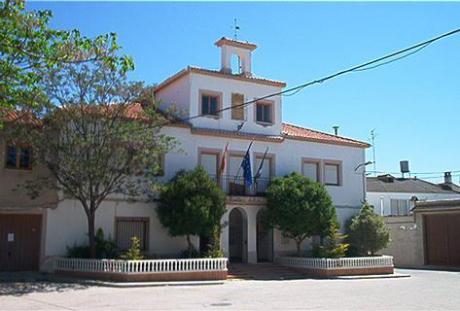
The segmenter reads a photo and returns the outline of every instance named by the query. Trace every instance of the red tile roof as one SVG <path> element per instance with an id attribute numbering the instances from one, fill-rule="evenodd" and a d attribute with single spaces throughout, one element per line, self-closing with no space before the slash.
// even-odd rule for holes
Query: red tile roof
<path id="1" fill-rule="evenodd" d="M 283 123 L 283 134 L 286 138 L 310 141 L 314 142 L 352 146 L 363 148 L 371 147 L 368 143 L 340 136 L 338 136 L 310 129 L 287 123 Z"/>

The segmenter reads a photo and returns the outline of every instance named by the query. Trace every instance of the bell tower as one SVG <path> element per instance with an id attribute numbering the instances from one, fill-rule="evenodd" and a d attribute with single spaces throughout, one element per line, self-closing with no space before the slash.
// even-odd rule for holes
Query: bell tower
<path id="1" fill-rule="evenodd" d="M 251 59 L 252 53 L 257 47 L 256 45 L 251 43 L 242 41 L 230 39 L 223 37 L 217 41 L 215 45 L 221 48 L 221 71 L 225 73 L 232 74 L 238 74 L 243 75 L 248 77 L 252 76 L 251 65 Z M 240 68 L 240 72 L 232 72 L 231 60 L 233 55 L 237 56 L 239 60 Z"/>

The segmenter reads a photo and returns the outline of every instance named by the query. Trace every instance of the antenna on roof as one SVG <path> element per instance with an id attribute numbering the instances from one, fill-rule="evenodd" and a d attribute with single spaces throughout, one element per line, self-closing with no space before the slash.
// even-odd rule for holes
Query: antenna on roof
<path id="1" fill-rule="evenodd" d="M 233 25 L 234 34 L 234 39 L 237 40 L 238 38 L 238 33 L 240 29 L 239 25 L 237 24 L 237 20 L 235 17 L 234 22 L 234 27 Z"/>

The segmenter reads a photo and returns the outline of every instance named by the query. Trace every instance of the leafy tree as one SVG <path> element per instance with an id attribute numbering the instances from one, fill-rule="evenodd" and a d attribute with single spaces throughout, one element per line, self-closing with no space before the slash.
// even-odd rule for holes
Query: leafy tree
<path id="1" fill-rule="evenodd" d="M 332 225 L 337 223 L 335 211 L 332 201 L 324 186 L 309 179 L 297 173 L 293 173 L 283 177 L 275 178 L 267 189 L 267 208 L 264 214 L 265 221 L 282 232 L 285 236 L 292 239 L 296 242 L 297 250 L 297 256 L 301 255 L 300 244 L 307 238 L 316 235 L 320 236 L 321 240 L 329 234 Z"/>
<path id="2" fill-rule="evenodd" d="M 100 60 L 111 66 L 123 65 L 126 70 L 132 67 L 132 59 L 126 56 L 115 58 L 113 52 L 119 49 L 115 34 L 102 35 L 92 39 L 81 36 L 78 30 L 65 31 L 50 29 L 49 24 L 52 17 L 51 11 L 47 10 L 37 11 L 25 10 L 25 0 L 5 0 L 0 2 L 0 115 L 11 109 L 31 109 L 39 107 L 46 101 L 46 93 L 39 84 L 47 77 L 42 75 L 42 70 L 54 69 L 64 64 Z"/>
<path id="3" fill-rule="evenodd" d="M 359 256 L 373 255 L 378 251 L 384 248 L 388 245 L 390 237 L 390 233 L 384 221 L 382 216 L 377 215 L 369 204 L 365 202 L 359 214 L 353 217 L 349 225 L 349 229 L 348 240 L 351 246 L 350 252 Z"/>
<path id="4" fill-rule="evenodd" d="M 225 211 L 225 194 L 220 188 L 215 181 L 211 179 L 206 171 L 202 167 L 198 167 L 191 171 L 179 171 L 174 178 L 161 189 L 160 194 L 160 203 L 157 209 L 160 222 L 167 228 L 171 236 L 186 236 L 189 256 L 191 256 L 194 249 L 190 239 L 191 235 L 208 236 L 212 238 L 213 243 L 219 243 L 221 227 L 220 221 Z"/>
<path id="5" fill-rule="evenodd" d="M 141 175 L 154 175 L 159 168 L 161 155 L 171 149 L 175 143 L 174 139 L 161 134 L 160 130 L 166 121 L 162 114 L 157 112 L 152 92 L 146 92 L 142 83 L 128 82 L 125 63 L 121 61 L 109 63 L 96 57 L 97 51 L 85 52 L 85 59 L 93 60 L 80 63 L 67 63 L 52 70 L 48 69 L 42 71 L 43 78 L 40 84 L 50 101 L 33 115 L 40 126 L 18 124 L 12 131 L 12 135 L 31 145 L 37 162 L 44 163 L 54 177 L 47 180 L 37 179 L 27 182 L 31 193 L 39 193 L 43 188 L 57 186 L 59 190 L 63 190 L 66 198 L 73 198 L 80 202 L 87 217 L 90 257 L 96 257 L 95 230 L 96 211 L 104 200 L 110 195 L 123 195 L 128 198 L 135 198 L 144 194 L 150 186 L 152 180 Z M 120 58 L 118 50 L 114 50 L 109 46 L 109 56 L 114 59 Z"/>

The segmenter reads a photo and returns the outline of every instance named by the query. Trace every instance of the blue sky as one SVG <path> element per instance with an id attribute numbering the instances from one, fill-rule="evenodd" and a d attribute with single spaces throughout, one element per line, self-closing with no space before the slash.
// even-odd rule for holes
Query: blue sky
<path id="1" fill-rule="evenodd" d="M 29 3 L 29 9 L 50 9 L 55 13 L 51 26 L 62 29 L 79 28 L 83 34 L 90 36 L 115 31 L 125 52 L 135 58 L 136 70 L 130 75 L 134 79 L 156 84 L 189 64 L 217 70 L 220 64 L 220 53 L 213 43 L 221 36 L 232 36 L 233 19 L 237 17 L 241 30 L 238 38 L 256 43 L 258 47 L 253 56 L 253 72 L 258 76 L 286 81 L 289 87 L 321 77 L 408 46 L 460 27 L 460 3 L 189 3 L 94 3 L 90 2 Z M 368 142 L 370 129 L 376 128 L 377 171 L 399 172 L 399 160 L 409 160 L 411 172 L 436 172 L 448 170 L 460 170 L 460 113 L 460 34 L 436 43 L 408 58 L 377 69 L 340 77 L 323 84 L 308 88 L 294 96 L 284 98 L 283 115 L 284 121 L 332 133 L 332 125 L 340 125 L 340 134 Z M 369 148 L 367 158 L 373 157 Z M 417 175 L 435 177 L 439 175 Z M 460 181 L 457 175 L 453 181 Z"/>

